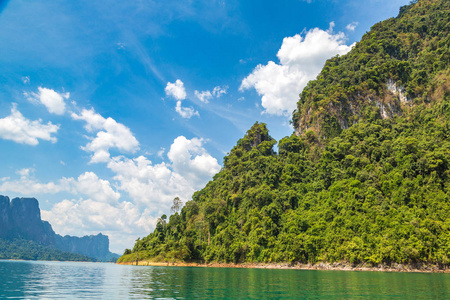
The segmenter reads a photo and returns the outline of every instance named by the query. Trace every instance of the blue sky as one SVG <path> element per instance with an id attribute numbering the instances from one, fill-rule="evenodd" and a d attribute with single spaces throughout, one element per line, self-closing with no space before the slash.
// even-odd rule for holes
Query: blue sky
<path id="1" fill-rule="evenodd" d="M 103 233 L 110 235 L 111 250 L 121 253 L 125 247 L 131 247 L 137 237 L 146 235 L 153 229 L 156 217 L 169 212 L 172 199 L 178 196 L 185 202 L 221 168 L 223 157 L 256 121 L 267 123 L 272 136 L 278 140 L 292 133 L 289 120 L 299 94 L 306 83 L 317 75 L 327 58 L 347 53 L 355 42 L 377 22 L 397 15 L 400 6 L 408 4 L 409 0 L 353 0 L 207 1 L 73 1 L 0 1 L 0 150 L 3 158 L 0 162 L 0 193 L 12 197 L 36 197 L 40 202 L 43 219 L 50 221 L 57 233 L 76 235 Z"/>

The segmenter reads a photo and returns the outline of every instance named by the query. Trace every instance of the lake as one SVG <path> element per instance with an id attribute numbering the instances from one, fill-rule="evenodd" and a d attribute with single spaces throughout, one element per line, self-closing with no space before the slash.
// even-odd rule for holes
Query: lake
<path id="1" fill-rule="evenodd" d="M 195 298 L 212 299 L 238 298 L 255 299 L 269 298 L 282 299 L 362 299 L 366 298 L 387 299 L 445 299 L 450 297 L 450 274 L 404 273 L 297 270 L 174 267 L 158 267 L 128 266 L 103 263 L 4 261 L 0 261 L 0 299 L 62 299 L 66 298 L 109 299 L 190 299 Z"/>

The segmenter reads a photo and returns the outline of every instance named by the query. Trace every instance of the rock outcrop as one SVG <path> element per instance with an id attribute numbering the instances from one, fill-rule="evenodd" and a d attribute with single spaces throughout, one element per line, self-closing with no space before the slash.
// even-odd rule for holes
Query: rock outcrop
<path id="1" fill-rule="evenodd" d="M 58 235 L 53 230 L 49 222 L 42 220 L 40 212 L 38 200 L 34 198 L 15 198 L 10 201 L 9 197 L 0 195 L 0 239 L 9 240 L 21 239 L 34 241 L 42 245 L 56 248 L 63 251 L 85 255 L 101 261 L 110 261 L 119 256 L 109 251 L 109 240 L 108 236 L 102 234 L 80 237 Z"/>
<path id="2" fill-rule="evenodd" d="M 56 235 L 56 245 L 58 249 L 69 252 L 82 254 L 103 261 L 107 261 L 116 260 L 119 256 L 109 251 L 109 237 L 100 233 L 97 235 L 92 235 L 80 237 L 65 235 L 67 236 Z"/>
<path id="3" fill-rule="evenodd" d="M 39 205 L 38 201 L 34 198 L 15 198 L 10 201 L 9 197 L 0 196 L 0 238 L 7 239 L 14 239 L 18 238 L 28 240 L 32 240 L 46 246 L 55 245 L 55 233 L 49 223 L 41 220 Z"/>

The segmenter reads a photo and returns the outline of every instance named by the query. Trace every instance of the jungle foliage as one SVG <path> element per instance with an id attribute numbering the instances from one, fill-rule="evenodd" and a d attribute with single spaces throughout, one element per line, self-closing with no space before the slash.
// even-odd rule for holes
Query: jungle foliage
<path id="1" fill-rule="evenodd" d="M 127 249 L 118 262 L 138 259 L 149 259 L 159 261 L 254 262 L 299 262 L 306 263 L 346 261 L 352 263 L 384 264 L 399 263 L 435 263 L 441 265 L 450 265 L 450 72 L 449 1 L 423 0 L 402 8 L 398 17 L 377 24 L 349 54 L 329 60 L 317 80 L 311 81 L 301 95 L 298 112 L 294 113 L 293 122 L 298 124 L 304 105 L 312 107 L 313 114 L 327 106 L 320 101 L 346 101 L 356 93 L 382 93 L 387 79 L 394 79 L 406 87 L 407 94 L 414 98 L 414 103 L 398 115 L 383 119 L 374 107 L 347 129 L 335 131 L 323 139 L 320 132 L 310 131 L 284 138 L 278 142 L 278 153 L 274 152 L 275 139 L 271 138 L 265 124 L 256 122 L 224 159 L 224 167 L 204 188 L 194 194 L 191 200 L 169 217 L 163 216 L 159 219 L 155 231 L 137 241 L 133 249 Z"/>
<path id="2" fill-rule="evenodd" d="M 63 261 L 96 261 L 95 259 L 79 254 L 61 251 L 53 247 L 45 246 L 33 241 L 29 240 L 20 239 L 8 240 L 0 239 L 0 259 L 36 260 Z"/>
<path id="3" fill-rule="evenodd" d="M 293 124 L 297 132 L 306 132 L 309 128 L 319 133 L 319 138 L 337 136 L 341 130 L 363 119 L 367 120 L 380 115 L 379 111 L 374 102 L 378 101 L 391 106 L 396 115 L 404 110 L 398 98 L 392 97 L 386 86 L 387 81 L 395 82 L 398 87 L 404 87 L 404 94 L 412 103 L 428 103 L 442 97 L 444 92 L 449 91 L 450 41 L 450 0 L 420 0 L 401 8 L 398 17 L 389 19 L 374 25 L 353 48 L 348 54 L 334 57 L 327 61 L 317 79 L 309 82 L 302 92 L 296 110 L 293 115 Z M 442 87 L 444 80 L 446 85 Z"/>

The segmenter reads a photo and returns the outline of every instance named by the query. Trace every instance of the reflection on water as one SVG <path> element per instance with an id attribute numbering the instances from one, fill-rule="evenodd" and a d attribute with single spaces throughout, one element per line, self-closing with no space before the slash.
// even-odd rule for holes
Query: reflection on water
<path id="1" fill-rule="evenodd" d="M 391 299 L 444 299 L 450 295 L 450 274 L 395 273 L 326 271 L 278 270 L 256 269 L 152 267 L 121 266 L 112 264 L 100 263 L 33 262 L 0 261 L 0 299 L 42 299 L 82 298 L 125 299 L 152 299 L 233 298 L 259 299 L 263 298 L 330 299 L 359 299 L 368 298 Z"/>

